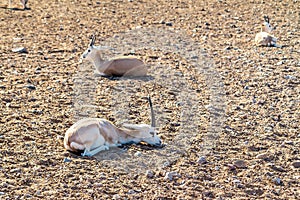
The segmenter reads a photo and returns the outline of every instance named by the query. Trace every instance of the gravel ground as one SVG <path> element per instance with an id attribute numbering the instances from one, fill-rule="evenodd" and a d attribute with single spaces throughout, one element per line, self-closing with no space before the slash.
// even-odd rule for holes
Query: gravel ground
<path id="1" fill-rule="evenodd" d="M 265 1 L 261 0 L 243 1 L 226 0 L 180 1 L 137 0 L 99 1 L 64 0 L 60 1 L 29 1 L 30 10 L 22 11 L 18 1 L 14 0 L 12 6 L 17 9 L 6 9 L 8 2 L 1 2 L 0 19 L 0 108 L 0 199 L 205 199 L 297 199 L 300 195 L 300 159 L 299 155 L 300 137 L 299 125 L 300 113 L 300 49 L 300 2 L 296 0 L 276 1 Z M 77 119 L 86 116 L 105 118 L 118 125 L 125 123 L 149 123 L 149 110 L 146 98 L 149 89 L 157 116 L 159 134 L 166 146 L 160 149 L 142 144 L 113 149 L 100 153 L 92 158 L 84 158 L 65 151 L 63 144 L 64 133 Z M 143 59 L 149 68 L 149 76 L 137 79 L 100 77 L 94 75 L 93 66 L 85 62 L 79 63 L 80 56 L 87 46 L 93 33 L 97 34 L 96 44 L 110 46 L 114 49 L 103 53 L 103 57 L 122 55 L 134 55 Z M 265 14 L 276 28 L 273 33 L 284 48 L 257 47 L 252 43 Z M 18 47 L 24 47 L 23 52 L 14 52 Z M 88 109 L 78 106 L 82 100 Z"/>

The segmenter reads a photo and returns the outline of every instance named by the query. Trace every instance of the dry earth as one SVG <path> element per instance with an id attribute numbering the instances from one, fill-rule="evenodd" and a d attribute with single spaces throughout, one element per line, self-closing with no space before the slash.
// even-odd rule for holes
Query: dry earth
<path id="1" fill-rule="evenodd" d="M 0 199 L 147 199 L 299 199 L 300 193 L 299 153 L 300 141 L 299 121 L 300 117 L 300 74 L 300 15 L 300 4 L 299 0 L 273 1 L 256 0 L 246 1 L 237 0 L 169 1 L 150 0 L 114 1 L 69 0 L 35 1 L 29 0 L 30 10 L 6 9 L 8 2 L 2 0 L 0 14 L 0 109 Z M 79 107 L 73 106 L 87 89 L 74 81 L 78 77 L 87 82 L 90 90 L 86 100 L 92 104 L 89 115 L 106 118 L 117 124 L 127 120 L 136 123 L 149 122 L 145 88 L 149 89 L 157 111 L 160 135 L 166 145 L 162 150 L 140 145 L 134 145 L 121 150 L 113 149 L 105 155 L 111 156 L 104 160 L 105 152 L 93 158 L 83 158 L 66 152 L 63 146 L 64 131 L 78 118 Z M 151 75 L 147 80 L 111 79 L 86 75 L 78 61 L 81 54 L 87 46 L 90 37 L 95 32 L 98 36 L 97 44 L 113 43 L 115 36 L 126 35 L 125 41 L 134 41 L 131 50 L 122 44 L 115 46 L 123 54 L 132 54 L 142 57 L 149 66 Z M 283 48 L 254 47 L 253 40 L 264 15 L 269 15 L 272 24 L 276 26 L 274 33 Z M 187 46 L 178 46 L 179 51 L 168 50 L 163 38 L 171 45 L 177 31 L 186 36 Z M 188 45 L 197 48 L 192 51 L 197 52 L 199 65 L 195 65 L 189 56 Z M 135 30 L 156 30 L 160 33 L 152 32 L 147 36 L 136 37 Z M 12 48 L 24 46 L 29 53 L 13 53 Z M 148 42 L 148 47 L 139 48 L 139 39 Z M 13 7 L 20 8 L 19 1 L 13 0 Z M 180 38 L 173 41 L 179 42 Z"/>

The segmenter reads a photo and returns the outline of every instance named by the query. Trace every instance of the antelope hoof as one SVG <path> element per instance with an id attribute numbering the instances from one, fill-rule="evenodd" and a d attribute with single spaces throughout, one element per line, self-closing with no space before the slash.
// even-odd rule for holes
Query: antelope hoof
<path id="1" fill-rule="evenodd" d="M 80 154 L 82 155 L 80 156 L 84 156 L 91 157 L 92 156 L 91 153 L 87 152 L 88 153 L 85 152 Z"/>

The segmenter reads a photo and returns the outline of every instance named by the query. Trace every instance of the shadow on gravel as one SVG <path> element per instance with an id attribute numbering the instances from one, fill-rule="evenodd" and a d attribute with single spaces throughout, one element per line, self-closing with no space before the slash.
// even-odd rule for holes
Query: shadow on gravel
<path id="1" fill-rule="evenodd" d="M 22 11 L 31 10 L 31 8 L 22 9 L 18 8 L 10 8 L 2 6 L 1 8 L 0 6 L 0 9 L 4 9 L 18 11 Z"/>
<path id="2" fill-rule="evenodd" d="M 117 81 L 132 80 L 140 80 L 146 82 L 154 80 L 155 78 L 152 76 L 151 75 L 145 76 L 135 77 L 137 76 L 132 77 L 128 76 L 129 77 L 119 76 L 108 76 L 100 75 L 96 75 L 96 77 L 101 77 L 106 78 L 113 81 Z"/>

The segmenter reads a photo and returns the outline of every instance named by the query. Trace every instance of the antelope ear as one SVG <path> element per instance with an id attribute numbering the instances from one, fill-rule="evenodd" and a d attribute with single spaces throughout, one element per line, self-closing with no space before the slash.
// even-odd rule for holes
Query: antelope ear
<path id="1" fill-rule="evenodd" d="M 132 130 L 132 132 L 128 132 L 127 134 L 133 137 L 138 138 L 147 138 L 150 136 L 148 135 L 146 130 L 148 130 L 146 126 L 145 128 L 146 125 L 142 124 L 138 125 L 139 124 L 124 124 L 121 126 L 127 129 Z"/>
<path id="2" fill-rule="evenodd" d="M 126 123 L 122 125 L 123 127 L 128 129 L 135 130 L 139 130 L 144 128 L 144 126 L 143 125 L 135 124 L 126 124 Z"/>
<path id="3" fill-rule="evenodd" d="M 121 125 L 124 126 L 122 127 L 133 130 L 134 128 L 133 129 L 132 124 L 125 124 L 127 123 Z"/>

